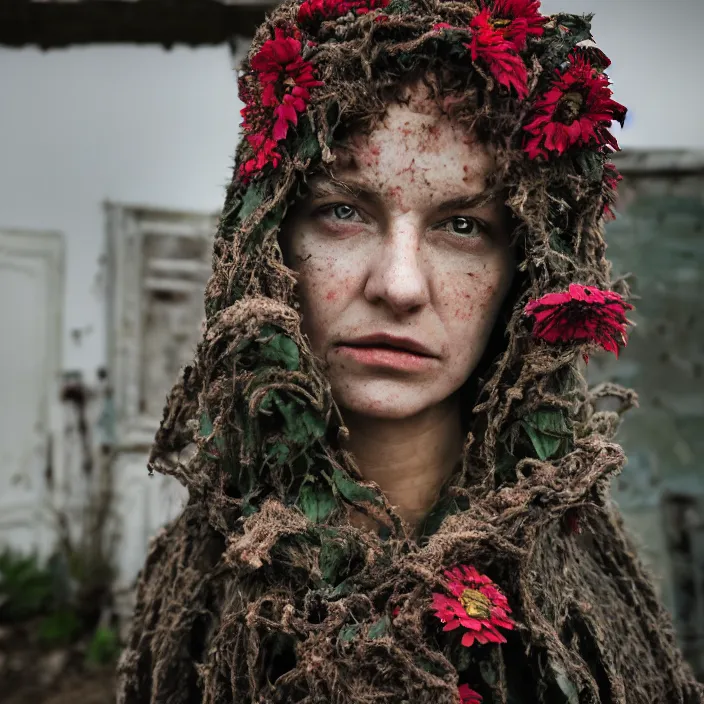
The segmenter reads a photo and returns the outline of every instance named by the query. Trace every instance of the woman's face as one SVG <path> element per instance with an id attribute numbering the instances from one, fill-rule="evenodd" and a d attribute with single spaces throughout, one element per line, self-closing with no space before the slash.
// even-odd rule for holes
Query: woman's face
<path id="1" fill-rule="evenodd" d="M 423 88 L 413 88 L 407 104 L 391 104 L 385 118 L 370 135 L 351 137 L 344 152 L 338 152 L 331 176 L 315 176 L 309 181 L 310 193 L 287 217 L 282 239 L 288 265 L 298 272 L 303 328 L 315 354 L 325 361 L 335 400 L 342 409 L 377 418 L 408 418 L 443 402 L 469 378 L 482 355 L 514 273 L 505 205 L 486 192 L 486 182 L 495 162 L 485 147 L 444 116 Z"/>

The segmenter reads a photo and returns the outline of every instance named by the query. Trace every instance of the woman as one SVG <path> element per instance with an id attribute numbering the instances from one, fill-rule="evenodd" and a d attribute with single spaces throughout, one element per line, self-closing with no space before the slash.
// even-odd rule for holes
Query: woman
<path id="1" fill-rule="evenodd" d="M 120 702 L 238 702 L 629 703 L 702 702 L 702 692 L 675 647 L 672 629 L 609 501 L 609 481 L 626 460 L 612 438 L 619 414 L 596 409 L 600 396 L 615 395 L 624 411 L 633 395 L 611 386 L 588 392 L 582 376 L 582 359 L 599 346 L 616 353 L 625 343 L 627 302 L 611 288 L 602 232 L 619 176 L 607 157 L 618 146 L 608 127 L 625 116 L 603 72 L 610 62 L 593 44 L 585 17 L 540 15 L 538 0 L 455 2 L 431 0 L 307 0 L 282 4 L 258 30 L 240 80 L 245 131 L 215 244 L 213 274 L 206 292 L 207 328 L 195 359 L 170 397 L 149 466 L 178 477 L 191 493 L 186 511 L 153 543 L 141 580 L 132 634 L 121 662 Z"/>

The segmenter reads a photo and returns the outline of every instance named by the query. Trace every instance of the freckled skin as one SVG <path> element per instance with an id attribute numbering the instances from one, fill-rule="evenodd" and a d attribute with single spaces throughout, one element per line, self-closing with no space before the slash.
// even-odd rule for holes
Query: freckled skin
<path id="1" fill-rule="evenodd" d="M 370 193 L 316 191 L 315 183 L 331 183 L 326 175 L 311 178 L 311 193 L 287 217 L 282 233 L 287 264 L 298 273 L 303 328 L 315 353 L 326 362 L 334 396 L 340 407 L 369 418 L 406 419 L 444 402 L 467 380 L 480 360 L 513 276 L 514 266 L 504 204 L 496 199 L 480 205 L 449 211 L 440 206 L 450 198 L 474 196 L 485 190 L 494 162 L 487 148 L 440 112 L 424 91 L 413 91 L 407 104 L 391 104 L 384 120 L 368 135 L 353 135 L 332 169 L 335 180 L 364 185 Z M 335 343 L 378 332 L 413 338 L 432 350 L 438 360 L 425 372 L 412 372 L 366 367 L 342 357 Z"/>

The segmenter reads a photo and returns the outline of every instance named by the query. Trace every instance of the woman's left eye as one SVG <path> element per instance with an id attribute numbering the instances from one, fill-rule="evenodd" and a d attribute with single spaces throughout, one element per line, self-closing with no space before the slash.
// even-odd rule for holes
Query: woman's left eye
<path id="1" fill-rule="evenodd" d="M 345 204 L 337 204 L 330 208 L 331 212 L 339 219 L 346 220 L 351 218 L 355 213 L 354 208 Z"/>
<path id="2" fill-rule="evenodd" d="M 444 222 L 444 228 L 455 234 L 465 237 L 471 237 L 480 235 L 482 230 L 481 224 L 475 219 L 462 216 L 456 216 Z"/>

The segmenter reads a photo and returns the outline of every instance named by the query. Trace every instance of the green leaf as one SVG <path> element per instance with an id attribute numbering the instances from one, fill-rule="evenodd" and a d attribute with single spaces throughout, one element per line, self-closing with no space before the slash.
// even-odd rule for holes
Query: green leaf
<path id="1" fill-rule="evenodd" d="M 336 598 L 347 596 L 351 594 L 355 591 L 355 585 L 352 577 L 343 580 L 333 591 L 332 596 Z"/>
<path id="2" fill-rule="evenodd" d="M 310 120 L 306 117 L 302 126 L 299 122 L 300 136 L 298 147 L 296 153 L 302 160 L 315 159 L 320 156 L 321 151 L 317 136 L 310 124 Z"/>
<path id="3" fill-rule="evenodd" d="M 406 0 L 392 0 L 385 9 L 385 12 L 390 15 L 396 14 L 400 14 L 402 15 L 407 14 L 410 10 L 410 3 Z"/>
<path id="4" fill-rule="evenodd" d="M 603 177 L 603 157 L 599 154 L 592 150 L 583 150 L 577 153 L 576 158 L 577 165 L 584 176 L 592 183 L 600 183 Z"/>
<path id="5" fill-rule="evenodd" d="M 346 556 L 345 546 L 335 542 L 329 542 L 322 545 L 319 555 L 319 566 L 324 580 L 329 584 L 335 586 L 338 582 L 338 575 L 341 571 L 341 566 Z"/>
<path id="6" fill-rule="evenodd" d="M 355 624 L 353 625 L 344 626 L 340 631 L 338 638 L 339 641 L 345 642 L 349 642 L 353 640 L 359 632 L 360 628 L 360 624 Z"/>
<path id="7" fill-rule="evenodd" d="M 317 481 L 315 484 L 311 483 L 304 483 L 299 493 L 297 504 L 308 519 L 315 523 L 324 522 L 337 506 L 337 503 L 331 490 Z"/>
<path id="8" fill-rule="evenodd" d="M 247 219 L 264 201 L 266 189 L 266 180 L 252 182 L 242 197 L 241 205 L 238 216 L 241 223 Z"/>
<path id="9" fill-rule="evenodd" d="M 319 555 L 319 565 L 324 581 L 334 587 L 350 575 L 352 564 L 358 553 L 354 546 L 344 539 L 336 537 L 338 531 L 330 531 L 323 534 L 322 544 Z"/>
<path id="10" fill-rule="evenodd" d="M 203 412 L 200 418 L 200 422 L 199 433 L 201 437 L 208 438 L 213 432 L 213 424 L 207 413 Z M 213 441 L 219 453 L 223 453 L 225 450 L 225 442 L 223 438 L 219 436 L 214 436 Z M 220 457 L 220 454 L 211 453 L 207 453 L 209 457 L 216 459 Z"/>
<path id="11" fill-rule="evenodd" d="M 276 465 L 282 465 L 286 463 L 290 455 L 290 448 L 281 442 L 277 442 L 272 445 L 267 457 L 268 460 L 273 459 Z"/>
<path id="12" fill-rule="evenodd" d="M 368 639 L 373 640 L 379 638 L 387 634 L 390 626 L 390 622 L 389 618 L 386 614 L 378 621 L 373 624 L 369 629 L 368 634 Z"/>
<path id="13" fill-rule="evenodd" d="M 265 232 L 278 226 L 282 220 L 285 210 L 285 205 L 281 202 L 280 204 L 272 208 L 263 216 L 258 230 Z M 252 242 L 259 241 L 254 235 L 257 234 L 253 231 Z"/>
<path id="14" fill-rule="evenodd" d="M 572 432 L 562 411 L 556 409 L 533 412 L 521 420 L 521 424 L 529 437 L 538 456 L 542 460 L 546 460 L 568 447 L 572 437 Z"/>
<path id="15" fill-rule="evenodd" d="M 212 422 L 207 413 L 203 412 L 200 418 L 200 428 L 199 432 L 201 437 L 207 437 L 211 435 L 213 431 L 213 426 Z"/>
<path id="16" fill-rule="evenodd" d="M 314 410 L 308 407 L 306 401 L 290 394 L 284 399 L 277 390 L 272 390 L 266 394 L 259 409 L 266 412 L 276 409 L 284 419 L 282 430 L 284 438 L 273 445 L 271 455 L 277 463 L 283 463 L 291 460 L 290 450 L 294 448 L 299 451 L 303 451 L 325 434 L 327 427 L 325 420 Z M 283 450 L 283 445 L 288 445 L 288 453 Z"/>
<path id="17" fill-rule="evenodd" d="M 350 478 L 341 470 L 336 468 L 333 472 L 332 479 L 334 485 L 343 497 L 349 501 L 354 503 L 369 502 L 376 502 L 380 499 L 375 492 L 370 488 L 361 485 Z"/>
<path id="18" fill-rule="evenodd" d="M 291 396 L 289 400 L 283 400 L 277 392 L 273 391 L 268 394 L 262 405 L 264 409 L 265 403 L 272 402 L 284 418 L 284 433 L 289 440 L 301 447 L 305 447 L 313 440 L 323 436 L 326 430 L 326 422 L 317 414 L 306 407 L 301 413 L 301 407 L 306 405 L 306 401 Z"/>
<path id="19" fill-rule="evenodd" d="M 299 368 L 299 350 L 294 340 L 287 335 L 282 333 L 276 333 L 271 326 L 265 326 L 262 330 L 262 335 L 267 335 L 272 334 L 272 338 L 262 345 L 261 352 L 261 358 L 269 362 L 282 363 L 289 371 L 297 371 Z"/>
<path id="20" fill-rule="evenodd" d="M 305 410 L 300 419 L 301 424 L 305 429 L 308 436 L 311 440 L 317 439 L 323 436 L 327 429 L 327 423 L 321 418 L 319 414 L 308 409 Z M 310 440 L 306 439 L 306 444 L 308 444 Z"/>

